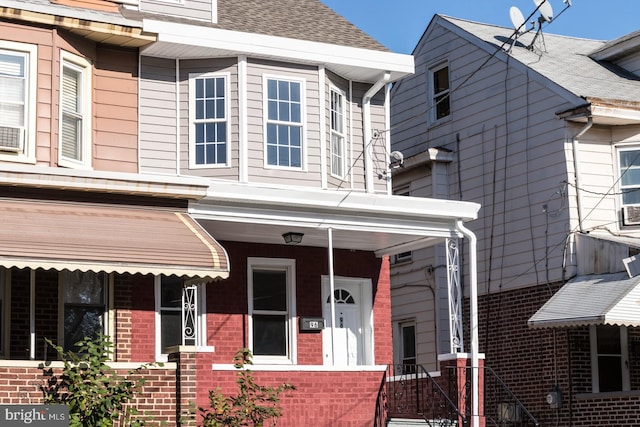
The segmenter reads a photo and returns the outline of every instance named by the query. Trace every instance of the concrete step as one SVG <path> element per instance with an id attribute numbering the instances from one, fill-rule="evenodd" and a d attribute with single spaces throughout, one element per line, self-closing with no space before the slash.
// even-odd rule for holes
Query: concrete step
<path id="1" fill-rule="evenodd" d="M 441 421 L 434 420 L 429 423 L 423 419 L 391 418 L 387 424 L 387 427 L 423 427 L 427 426 L 436 427 L 457 427 L 457 423 L 454 421 L 449 421 L 445 420 Z"/>
<path id="2" fill-rule="evenodd" d="M 425 419 L 415 419 L 395 418 L 391 418 L 387 424 L 387 427 L 420 427 L 429 426 Z"/>

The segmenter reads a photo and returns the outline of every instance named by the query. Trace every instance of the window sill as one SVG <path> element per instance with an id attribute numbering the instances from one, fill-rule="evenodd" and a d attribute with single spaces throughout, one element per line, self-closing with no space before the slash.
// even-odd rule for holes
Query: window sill
<path id="1" fill-rule="evenodd" d="M 576 400 L 602 399 L 622 398 L 627 397 L 640 397 L 640 390 L 631 390 L 629 391 L 601 392 L 599 393 L 579 393 L 575 395 Z"/>

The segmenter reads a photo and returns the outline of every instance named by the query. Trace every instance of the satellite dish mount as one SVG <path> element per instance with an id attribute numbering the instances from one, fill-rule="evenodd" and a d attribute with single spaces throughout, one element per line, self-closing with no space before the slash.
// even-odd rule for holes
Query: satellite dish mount
<path id="1" fill-rule="evenodd" d="M 531 43 L 528 47 L 529 50 L 533 50 L 533 47 L 539 35 L 542 39 L 542 43 L 546 52 L 546 47 L 544 43 L 544 37 L 542 33 L 543 23 L 551 23 L 553 19 L 553 10 L 549 0 L 532 0 L 536 6 L 536 11 L 540 12 L 537 22 L 538 22 L 537 29 L 536 33 Z"/>

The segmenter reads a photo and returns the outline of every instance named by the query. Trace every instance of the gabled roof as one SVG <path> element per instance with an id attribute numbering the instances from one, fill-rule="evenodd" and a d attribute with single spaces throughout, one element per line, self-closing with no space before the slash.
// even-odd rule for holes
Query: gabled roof
<path id="1" fill-rule="evenodd" d="M 217 0 L 217 23 L 159 14 L 123 9 L 123 15 L 135 19 L 151 19 L 161 21 L 194 25 L 253 34 L 257 34 L 323 43 L 365 49 L 388 52 L 388 49 L 327 6 L 317 0 Z"/>
<path id="2" fill-rule="evenodd" d="M 388 49 L 327 6 L 317 0 L 217 0 L 218 22 L 217 27 L 225 29 L 284 37 L 375 50 L 388 51 Z"/>
<path id="3" fill-rule="evenodd" d="M 640 111 L 640 76 L 635 75 L 609 62 L 595 60 L 590 55 L 604 47 L 607 43 L 602 41 L 556 35 L 543 32 L 532 46 L 535 32 L 531 31 L 517 38 L 509 53 L 510 61 L 514 60 L 534 71 L 551 83 L 550 88 L 555 90 L 577 106 L 586 100 L 592 104 Z M 502 45 L 503 51 L 495 56 L 506 61 L 506 56 L 513 39 L 514 29 L 437 15 L 431 25 L 438 24 L 447 28 L 492 54 Z"/>

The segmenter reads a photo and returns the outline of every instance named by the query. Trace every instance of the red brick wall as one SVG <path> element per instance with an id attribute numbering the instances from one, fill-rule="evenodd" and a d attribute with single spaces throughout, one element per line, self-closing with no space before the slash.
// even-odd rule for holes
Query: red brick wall
<path id="1" fill-rule="evenodd" d="M 549 287 L 545 285 L 504 292 L 479 298 L 479 349 L 486 354 L 485 365 L 493 369 L 515 395 L 543 426 L 593 426 L 597 425 L 624 426 L 637 426 L 640 403 L 640 391 L 626 396 L 622 393 L 615 395 L 591 394 L 591 367 L 589 333 L 588 327 L 579 327 L 552 329 L 534 329 L 527 326 L 527 321 L 549 298 L 559 288 L 559 284 L 554 284 Z M 632 390 L 640 390 L 640 329 L 629 327 L 629 355 Z M 562 393 L 563 405 L 559 410 L 551 409 L 545 400 L 545 395 L 557 385 Z"/>
<path id="2" fill-rule="evenodd" d="M 207 321 L 208 345 L 215 345 L 215 352 L 196 354 L 197 405 L 208 406 L 208 392 L 219 387 L 228 392 L 236 391 L 236 371 L 212 371 L 212 363 L 230 365 L 237 350 L 247 345 L 246 327 L 247 323 L 247 257 L 291 258 L 296 260 L 296 311 L 298 316 L 322 317 L 321 276 L 328 274 L 328 256 L 325 248 L 256 245 L 225 242 L 233 269 L 229 279 L 209 284 L 207 290 Z M 290 382 L 298 388 L 282 400 L 285 415 L 279 426 L 369 426 L 373 423 L 377 394 L 383 376 L 383 372 L 320 372 L 315 371 L 255 372 L 255 378 L 260 384 L 273 385 Z M 115 275 L 113 304 L 116 335 L 116 362 L 149 362 L 155 359 L 155 306 L 153 277 L 137 275 Z M 370 253 L 335 250 L 335 275 L 371 278 L 373 287 L 374 337 L 377 365 L 391 362 L 391 347 L 389 264 Z M 171 425 L 175 424 L 177 407 L 176 371 L 159 369 L 148 372 L 144 395 L 139 398 L 137 406 L 167 420 Z M 37 403 L 41 397 L 37 389 L 42 373 L 34 368 L 0 368 L 0 403 Z M 38 313 L 44 318 L 37 325 L 39 336 L 57 336 L 58 273 L 37 271 Z M 13 313 L 12 349 L 28 348 L 28 294 L 29 272 L 15 270 L 13 274 L 12 290 L 15 306 Z M 298 364 L 303 365 L 323 365 L 322 335 L 318 333 L 298 333 L 297 342 Z M 23 402 L 16 402 L 16 389 L 21 397 Z M 189 378 L 190 372 L 180 372 Z"/>
<path id="3" fill-rule="evenodd" d="M 140 375 L 145 378 L 146 382 L 142 393 L 132 402 L 140 411 L 149 414 L 160 426 L 160 421 L 166 421 L 168 425 L 176 425 L 175 384 L 175 371 L 171 369 L 142 370 Z M 0 404 L 42 404 L 42 393 L 39 387 L 48 377 L 43 376 L 43 371 L 37 368 L 26 367 L 22 368 L 10 367 L 0 367 Z M 118 374 L 126 376 L 128 370 L 117 370 Z M 58 375 L 60 370 L 55 368 L 54 375 Z"/>
<path id="4" fill-rule="evenodd" d="M 383 372 L 271 372 L 255 371 L 251 374 L 259 385 L 276 386 L 286 382 L 296 385 L 296 390 L 283 394 L 281 401 L 283 416 L 278 423 L 278 427 L 299 427 L 303 426 L 326 427 L 371 427 L 373 423 L 377 393 L 383 377 Z M 219 388 L 226 394 L 237 394 L 237 371 L 223 371 L 213 372 L 209 370 L 205 377 L 199 375 L 198 382 L 199 397 L 198 404 L 202 406 L 209 406 L 204 390 Z"/>
<path id="5" fill-rule="evenodd" d="M 321 284 L 321 275 L 328 275 L 328 254 L 326 249 L 300 246 L 268 245 L 255 245 L 233 242 L 222 242 L 229 255 L 232 270 L 229 279 L 210 284 L 207 292 L 208 300 L 207 306 L 208 318 L 207 332 L 210 340 L 209 344 L 215 346 L 214 363 L 231 363 L 236 352 L 239 348 L 248 346 L 247 329 L 247 274 L 246 269 L 248 257 L 285 258 L 296 259 L 296 316 L 322 317 Z M 390 364 L 392 351 L 390 312 L 389 264 L 387 259 L 381 260 L 368 252 L 335 250 L 334 259 L 334 273 L 339 276 L 372 278 L 373 288 L 374 333 L 376 364 Z M 322 345 L 322 337 L 320 333 L 299 333 L 297 337 L 298 343 L 298 364 L 323 364 Z"/>

